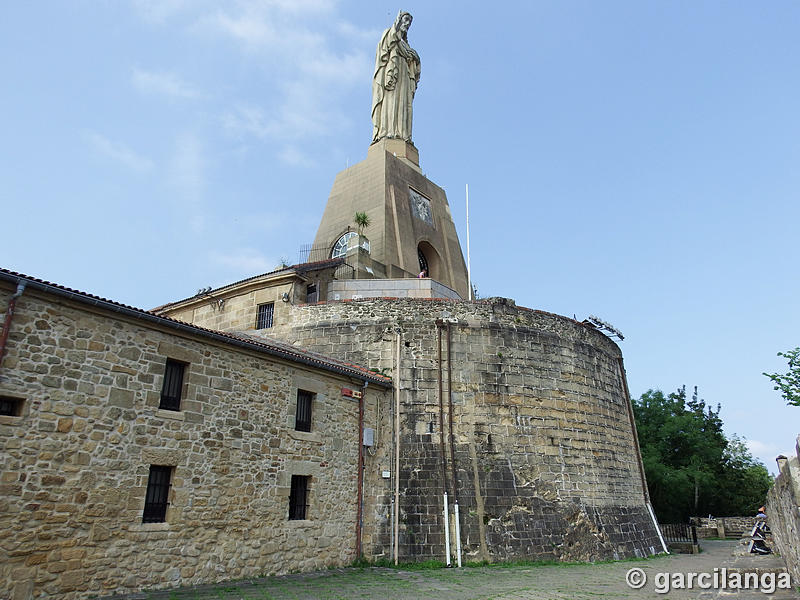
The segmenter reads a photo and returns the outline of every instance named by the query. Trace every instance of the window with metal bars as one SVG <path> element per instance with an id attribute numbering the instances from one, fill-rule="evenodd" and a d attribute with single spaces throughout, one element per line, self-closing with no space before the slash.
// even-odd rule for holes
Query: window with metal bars
<path id="1" fill-rule="evenodd" d="M 308 496 L 311 476 L 291 475 L 291 487 L 289 501 L 289 520 L 307 520 Z"/>
<path id="2" fill-rule="evenodd" d="M 256 329 L 272 328 L 273 324 L 274 302 L 267 303 L 258 305 L 257 316 Z"/>
<path id="3" fill-rule="evenodd" d="M 306 292 L 306 302 L 310 304 L 311 303 L 316 303 L 319 299 L 319 295 L 317 289 L 317 284 L 308 284 Z"/>
<path id="4" fill-rule="evenodd" d="M 314 396 L 314 393 L 304 390 L 298 389 L 297 394 L 296 419 L 295 430 L 306 432 L 311 432 L 312 405 Z"/>
<path id="5" fill-rule="evenodd" d="M 172 359 L 167 358 L 159 408 L 166 410 L 179 411 L 183 384 L 184 375 L 186 364 Z"/>
<path id="6" fill-rule="evenodd" d="M 172 468 L 171 466 L 167 466 L 151 465 L 149 475 L 146 493 L 142 522 L 146 523 L 165 522 L 168 503 L 168 498 Z"/>
<path id="7" fill-rule="evenodd" d="M 7 397 L 0 397 L 0 415 L 7 416 L 21 416 L 22 410 L 23 400 L 19 398 Z"/>

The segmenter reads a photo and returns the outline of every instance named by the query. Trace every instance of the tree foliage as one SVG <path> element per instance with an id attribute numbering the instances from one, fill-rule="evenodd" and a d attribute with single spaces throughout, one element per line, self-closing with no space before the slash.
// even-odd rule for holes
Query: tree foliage
<path id="1" fill-rule="evenodd" d="M 358 229 L 359 235 L 363 235 L 363 230 L 370 225 L 370 219 L 366 212 L 356 212 L 354 216 L 354 221 Z"/>
<path id="2" fill-rule="evenodd" d="M 800 347 L 784 352 L 778 352 L 777 355 L 787 359 L 789 369 L 786 374 L 772 373 L 774 374 L 762 373 L 766 376 L 775 384 L 774 389 L 781 392 L 788 405 L 800 406 Z"/>
<path id="3" fill-rule="evenodd" d="M 634 410 L 644 466 L 653 507 L 661 522 L 684 522 L 691 516 L 713 514 L 724 516 L 753 514 L 764 501 L 771 479 L 765 467 L 752 457 L 741 439 L 735 436 L 728 440 L 723 433 L 719 405 L 714 409 L 698 398 L 696 387 L 690 401 L 686 397 L 685 386 L 666 396 L 660 390 L 649 390 L 634 402 Z"/>

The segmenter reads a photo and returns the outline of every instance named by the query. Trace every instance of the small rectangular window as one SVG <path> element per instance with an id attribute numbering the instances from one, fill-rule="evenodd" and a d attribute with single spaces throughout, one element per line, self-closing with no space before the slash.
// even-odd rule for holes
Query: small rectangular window
<path id="1" fill-rule="evenodd" d="M 312 392 L 298 389 L 297 394 L 296 419 L 295 428 L 296 431 L 311 432 L 311 427 L 312 405 L 314 395 Z"/>
<path id="2" fill-rule="evenodd" d="M 306 301 L 309 304 L 318 302 L 319 296 L 317 290 L 317 284 L 310 284 L 307 286 Z"/>
<path id="3" fill-rule="evenodd" d="M 167 358 L 159 408 L 166 410 L 179 411 L 182 392 L 184 375 L 186 365 L 187 364 Z"/>
<path id="4" fill-rule="evenodd" d="M 146 523 L 165 522 L 168 503 L 168 498 L 172 468 L 171 466 L 167 466 L 151 465 L 149 475 L 146 493 L 142 522 Z"/>
<path id="5" fill-rule="evenodd" d="M 267 303 L 258 305 L 256 329 L 262 329 L 271 328 L 273 324 L 274 302 Z"/>
<path id="6" fill-rule="evenodd" d="M 291 486 L 289 502 L 289 520 L 303 520 L 307 519 L 308 498 L 309 485 L 310 481 L 310 476 L 291 475 Z"/>
<path id="7" fill-rule="evenodd" d="M 1 396 L 0 399 L 0 415 L 5 416 L 21 416 L 22 412 L 22 408 L 24 400 L 19 398 Z"/>

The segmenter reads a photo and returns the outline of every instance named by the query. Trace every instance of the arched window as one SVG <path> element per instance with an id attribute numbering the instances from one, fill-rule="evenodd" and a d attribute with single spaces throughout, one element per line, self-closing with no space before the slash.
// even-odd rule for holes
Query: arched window
<path id="1" fill-rule="evenodd" d="M 345 255 L 347 251 L 348 242 L 352 237 L 358 236 L 356 232 L 350 231 L 343 234 L 336 242 L 333 246 L 331 253 L 331 258 L 336 258 L 341 257 Z"/>
<path id="2" fill-rule="evenodd" d="M 427 276 L 430 276 L 430 273 L 427 259 L 421 249 L 418 248 L 418 257 L 420 269 L 421 272 L 425 272 Z"/>

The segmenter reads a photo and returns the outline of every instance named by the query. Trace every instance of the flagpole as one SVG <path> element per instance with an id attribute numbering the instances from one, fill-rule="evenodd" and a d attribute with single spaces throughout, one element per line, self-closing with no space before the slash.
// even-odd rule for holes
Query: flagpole
<path id="1" fill-rule="evenodd" d="M 467 255 L 468 299 L 473 301 L 473 294 L 471 282 L 470 248 L 469 214 L 469 188 L 467 182 L 466 187 L 466 224 L 467 230 L 466 234 L 467 244 Z"/>

